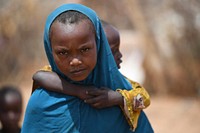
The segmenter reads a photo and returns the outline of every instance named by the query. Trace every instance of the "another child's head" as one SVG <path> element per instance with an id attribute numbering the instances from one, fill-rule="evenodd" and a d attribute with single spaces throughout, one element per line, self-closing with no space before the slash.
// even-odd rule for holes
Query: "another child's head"
<path id="1" fill-rule="evenodd" d="M 107 37 L 110 47 L 116 63 L 119 69 L 120 67 L 120 63 L 122 63 L 122 59 L 121 61 L 122 55 L 119 49 L 120 47 L 120 35 L 118 31 L 115 27 L 108 23 L 103 20 L 101 20 L 102 24 L 103 27 Z"/>
<path id="2" fill-rule="evenodd" d="M 20 92 L 16 87 L 10 86 L 4 86 L 0 88 L 0 119 L 2 126 L 3 130 L 6 131 L 11 131 L 15 132 L 20 129 L 19 127 L 19 123 L 22 111 L 22 96 Z"/>
<path id="3" fill-rule="evenodd" d="M 95 66 L 97 61 L 97 50 L 96 45 L 95 30 L 93 25 L 89 18 L 83 14 L 79 12 L 75 11 L 69 11 L 62 13 L 56 17 L 51 26 L 49 36 L 51 44 L 53 57 L 56 64 L 59 70 L 66 76 L 70 79 L 74 81 L 80 81 L 86 79 Z"/>

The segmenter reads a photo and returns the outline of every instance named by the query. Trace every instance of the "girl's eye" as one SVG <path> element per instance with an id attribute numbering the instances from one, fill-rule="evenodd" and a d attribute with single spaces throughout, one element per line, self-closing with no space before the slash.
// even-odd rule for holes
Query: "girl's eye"
<path id="1" fill-rule="evenodd" d="M 61 51 L 57 53 L 60 55 L 67 55 L 68 54 L 67 51 Z"/>
<path id="2" fill-rule="evenodd" d="M 90 51 L 89 50 L 89 48 L 85 48 L 81 49 L 82 54 L 84 52 Z"/>

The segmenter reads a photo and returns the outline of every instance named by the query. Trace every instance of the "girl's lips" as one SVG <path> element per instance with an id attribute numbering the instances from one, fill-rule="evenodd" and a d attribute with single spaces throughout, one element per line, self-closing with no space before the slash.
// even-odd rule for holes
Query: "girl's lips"
<path id="1" fill-rule="evenodd" d="M 85 70 L 86 69 L 77 69 L 70 72 L 71 73 L 74 75 L 78 75 L 82 74 Z"/>

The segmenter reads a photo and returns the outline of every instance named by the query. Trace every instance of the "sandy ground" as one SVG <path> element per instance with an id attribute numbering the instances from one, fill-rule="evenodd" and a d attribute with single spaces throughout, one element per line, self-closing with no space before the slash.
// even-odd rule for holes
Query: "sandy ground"
<path id="1" fill-rule="evenodd" d="M 165 97 L 152 97 L 151 103 L 150 107 L 145 110 L 146 113 L 150 120 L 155 131 L 155 133 L 188 133 L 186 132 L 193 133 L 199 133 L 200 131 L 200 112 L 199 114 L 200 108 L 200 100 L 192 98 L 185 99 L 181 98 Z"/>

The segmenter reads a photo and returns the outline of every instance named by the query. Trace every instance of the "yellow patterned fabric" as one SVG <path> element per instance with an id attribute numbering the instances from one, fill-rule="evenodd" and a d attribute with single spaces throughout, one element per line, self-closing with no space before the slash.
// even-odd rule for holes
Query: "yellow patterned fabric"
<path id="1" fill-rule="evenodd" d="M 52 70 L 51 66 L 50 65 L 46 65 L 41 69 L 39 70 L 43 71 L 47 71 L 51 72 Z"/>
<path id="2" fill-rule="evenodd" d="M 41 69 L 39 70 L 41 71 L 45 71 L 52 72 L 52 69 L 50 65 L 46 65 Z M 32 90 L 31 95 L 37 88 L 41 87 L 34 81 L 33 80 Z"/>
<path id="3" fill-rule="evenodd" d="M 124 106 L 120 108 L 123 110 L 123 111 L 125 115 L 132 130 L 134 131 L 137 127 L 138 120 L 140 113 L 141 110 L 147 108 L 150 104 L 150 97 L 146 90 L 140 84 L 129 79 L 128 79 L 131 84 L 133 89 L 128 91 L 128 90 L 117 89 L 118 92 L 121 93 L 124 99 Z"/>

